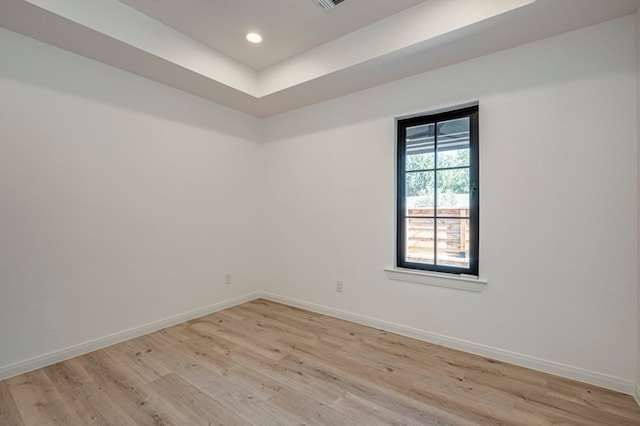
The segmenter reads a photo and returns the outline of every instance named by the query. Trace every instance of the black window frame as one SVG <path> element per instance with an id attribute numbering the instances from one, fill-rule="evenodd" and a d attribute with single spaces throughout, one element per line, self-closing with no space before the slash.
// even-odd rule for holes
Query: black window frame
<path id="1" fill-rule="evenodd" d="M 468 106 L 460 107 L 432 113 L 427 113 L 403 119 L 396 119 L 397 131 L 397 138 L 396 215 L 396 266 L 402 268 L 453 274 L 461 274 L 478 276 L 479 266 L 479 126 L 479 106 L 475 104 Z M 447 265 L 437 265 L 437 225 L 434 230 L 434 263 L 411 262 L 406 260 L 406 245 L 407 239 L 405 222 L 407 218 L 406 199 L 406 130 L 410 127 L 433 124 L 437 130 L 437 123 L 464 117 L 469 117 L 469 135 L 470 157 L 469 171 L 470 175 L 469 236 L 469 268 Z M 437 203 L 433 215 L 434 222 L 438 223 Z M 437 135 L 434 139 L 434 150 L 437 154 Z M 438 171 L 437 160 L 434 165 L 434 171 Z"/>

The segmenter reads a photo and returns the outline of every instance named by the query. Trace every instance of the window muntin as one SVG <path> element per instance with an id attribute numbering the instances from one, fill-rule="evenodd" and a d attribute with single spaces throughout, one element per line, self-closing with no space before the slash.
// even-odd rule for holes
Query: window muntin
<path id="1" fill-rule="evenodd" d="M 446 112 L 398 120 L 397 167 L 397 267 L 452 273 L 478 275 L 478 208 L 479 204 L 478 177 L 478 106 L 474 106 Z"/>

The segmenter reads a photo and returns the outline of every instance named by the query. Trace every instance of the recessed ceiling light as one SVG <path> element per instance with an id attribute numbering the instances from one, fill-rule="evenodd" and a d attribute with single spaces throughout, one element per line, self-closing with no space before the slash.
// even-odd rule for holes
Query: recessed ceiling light
<path id="1" fill-rule="evenodd" d="M 248 33 L 246 36 L 246 38 L 249 42 L 254 43 L 258 43 L 262 42 L 262 36 L 256 33 Z"/>

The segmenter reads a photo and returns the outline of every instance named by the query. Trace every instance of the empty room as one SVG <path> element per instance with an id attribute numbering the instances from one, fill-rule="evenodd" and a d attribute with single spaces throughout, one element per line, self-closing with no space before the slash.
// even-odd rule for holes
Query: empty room
<path id="1" fill-rule="evenodd" d="M 0 5 L 0 425 L 385 425 L 561 424 L 580 425 L 640 425 L 640 257 L 639 246 L 640 0 L 1 0 Z"/>

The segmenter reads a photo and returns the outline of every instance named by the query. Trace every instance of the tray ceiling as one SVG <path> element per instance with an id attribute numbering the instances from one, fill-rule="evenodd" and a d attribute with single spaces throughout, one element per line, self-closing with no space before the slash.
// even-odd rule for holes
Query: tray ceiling
<path id="1" fill-rule="evenodd" d="M 639 0 L 348 0 L 330 10 L 325 10 L 308 0 L 132 0 L 3 0 L 0 4 L 0 26 L 5 28 L 256 116 L 265 117 L 405 77 L 633 13 L 637 10 Z M 250 30 L 261 32 L 265 40 L 262 45 L 248 45 L 243 36 Z"/>

